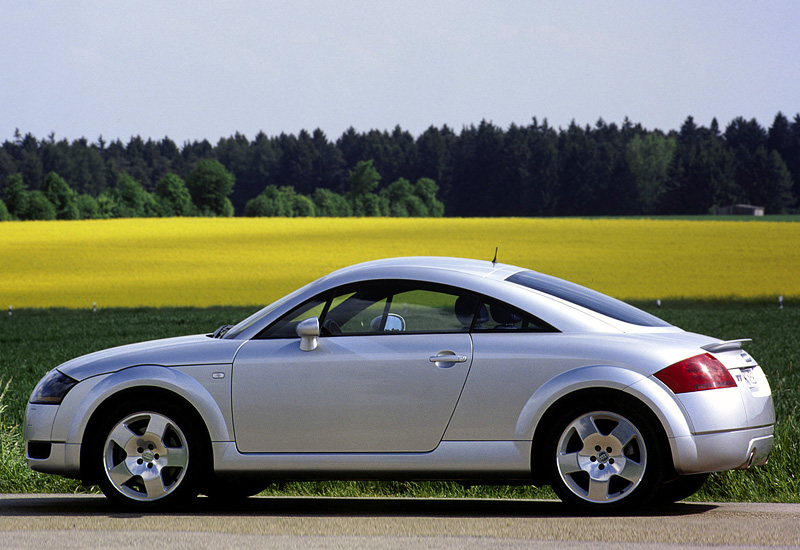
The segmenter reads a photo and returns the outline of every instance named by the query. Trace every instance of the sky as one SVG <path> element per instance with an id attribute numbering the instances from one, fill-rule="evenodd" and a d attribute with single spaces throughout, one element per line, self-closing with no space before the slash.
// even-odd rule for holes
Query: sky
<path id="1" fill-rule="evenodd" d="M 13 139 L 15 130 L 42 138 L 128 141 L 133 135 L 159 140 L 167 136 L 177 143 L 207 139 L 212 143 L 238 132 L 252 139 L 260 130 L 269 136 L 321 129 L 333 142 L 351 126 L 357 131 L 391 130 L 398 125 L 416 137 L 430 127 L 446 125 L 455 130 L 487 120 L 503 128 L 547 119 L 551 126 L 593 125 L 600 119 L 620 125 L 626 117 L 648 129 L 677 130 L 689 115 L 706 127 L 715 116 L 723 129 L 734 117 L 754 118 L 768 128 L 779 111 L 792 119 L 800 109 L 800 1 L 598 1 L 410 0 L 250 1 L 44 1 L 0 0 L 0 141 Z"/>

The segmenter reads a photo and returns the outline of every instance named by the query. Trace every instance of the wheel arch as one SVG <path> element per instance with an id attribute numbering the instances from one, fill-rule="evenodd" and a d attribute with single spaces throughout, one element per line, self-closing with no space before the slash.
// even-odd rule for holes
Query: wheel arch
<path id="1" fill-rule="evenodd" d="M 123 370 L 104 378 L 91 388 L 78 407 L 73 409 L 72 416 L 68 429 L 70 440 L 80 444 L 80 465 L 81 475 L 85 477 L 88 472 L 85 467 L 87 463 L 86 454 L 91 448 L 90 442 L 99 425 L 115 407 L 124 401 L 139 399 L 154 399 L 163 401 L 179 407 L 190 416 L 200 435 L 204 455 L 208 457 L 209 464 L 213 469 L 213 458 L 212 441 L 230 439 L 230 432 L 224 415 L 209 392 L 192 377 L 169 368 L 152 366 L 141 366 Z"/>
<path id="2" fill-rule="evenodd" d="M 516 427 L 516 435 L 519 439 L 532 441 L 531 460 L 542 452 L 546 432 L 553 420 L 576 403 L 594 397 L 607 398 L 612 404 L 615 400 L 621 400 L 647 414 L 654 425 L 660 428 L 657 435 L 664 449 L 670 449 L 669 468 L 674 469 L 674 464 L 678 462 L 678 448 L 675 442 L 677 437 L 691 435 L 692 425 L 678 400 L 658 383 L 648 377 L 626 368 L 613 366 L 580 367 L 562 374 L 540 387 L 524 406 Z M 532 467 L 532 475 L 537 478 L 538 472 Z M 546 480 L 535 480 L 546 484 Z"/>
<path id="3" fill-rule="evenodd" d="M 543 453 L 547 445 L 547 433 L 554 420 L 579 403 L 598 398 L 608 400 L 610 404 L 619 403 L 624 403 L 629 406 L 635 408 L 643 414 L 647 416 L 652 424 L 657 427 L 656 436 L 664 449 L 669 448 L 669 439 L 659 418 L 646 404 L 635 397 L 623 391 L 609 388 L 592 388 L 578 390 L 563 396 L 550 407 L 543 415 L 534 432 L 531 451 L 531 461 Z M 667 467 L 672 469 L 672 459 L 670 455 Z M 537 481 L 548 484 L 548 480 L 539 478 Z M 533 476 L 539 475 L 536 469 L 532 468 Z"/>
<path id="4" fill-rule="evenodd" d="M 110 396 L 97 406 L 86 425 L 83 435 L 81 446 L 81 479 L 93 484 L 89 453 L 92 451 L 92 443 L 98 428 L 113 410 L 123 403 L 141 399 L 163 401 L 181 409 L 190 419 L 196 429 L 200 439 L 201 451 L 209 467 L 213 472 L 213 450 L 208 428 L 202 416 L 192 404 L 180 395 L 169 390 L 154 386 L 142 386 L 122 390 Z"/>

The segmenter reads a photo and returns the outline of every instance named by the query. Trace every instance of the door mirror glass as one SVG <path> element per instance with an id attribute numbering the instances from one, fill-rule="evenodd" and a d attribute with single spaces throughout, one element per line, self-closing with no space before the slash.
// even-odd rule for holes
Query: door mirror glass
<path id="1" fill-rule="evenodd" d="M 386 319 L 385 327 L 381 328 L 383 320 L 383 316 L 377 316 L 371 321 L 370 326 L 372 332 L 400 332 L 405 331 L 406 326 L 405 321 L 402 316 L 393 313 L 389 313 Z"/>

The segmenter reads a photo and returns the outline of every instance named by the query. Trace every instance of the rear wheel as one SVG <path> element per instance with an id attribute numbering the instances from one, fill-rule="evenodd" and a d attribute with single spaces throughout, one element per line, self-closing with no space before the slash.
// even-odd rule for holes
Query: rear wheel
<path id="1" fill-rule="evenodd" d="M 108 498 L 127 507 L 150 510 L 167 508 L 186 501 L 197 496 L 198 479 L 202 474 L 204 461 L 200 452 L 199 441 L 192 424 L 182 410 L 172 405 L 155 403 L 143 399 L 125 403 L 114 410 L 97 430 L 92 458 L 95 468 L 99 469 L 97 477 L 101 489 Z"/>
<path id="2" fill-rule="evenodd" d="M 663 472 L 661 448 L 656 430 L 647 414 L 642 413 L 639 407 L 597 399 L 590 399 L 559 415 L 549 431 L 546 454 L 552 487 L 561 500 L 570 505 L 593 511 L 615 511 L 642 504 L 650 500 L 661 483 Z"/>

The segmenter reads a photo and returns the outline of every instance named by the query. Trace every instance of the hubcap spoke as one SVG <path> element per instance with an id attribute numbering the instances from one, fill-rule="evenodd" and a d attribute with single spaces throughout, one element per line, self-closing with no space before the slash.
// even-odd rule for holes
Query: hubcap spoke
<path id="1" fill-rule="evenodd" d="M 592 416 L 586 415 L 574 423 L 574 427 L 577 432 L 579 437 L 583 441 L 594 435 L 599 433 Z"/>
<path id="2" fill-rule="evenodd" d="M 114 485 L 121 487 L 135 476 L 128 468 L 125 462 L 121 462 L 108 472 L 109 477 Z"/>
<path id="3" fill-rule="evenodd" d="M 154 475 L 143 478 L 144 483 L 147 494 L 147 499 L 152 500 L 163 496 L 167 493 L 160 475 Z"/>
<path id="4" fill-rule="evenodd" d="M 562 475 L 567 475 L 581 471 L 582 468 L 579 462 L 579 453 L 570 453 L 568 454 L 558 454 L 558 467 Z"/>
<path id="5" fill-rule="evenodd" d="M 589 484 L 588 495 L 587 495 L 590 500 L 597 502 L 603 502 L 608 500 L 608 488 L 609 486 L 608 481 L 600 481 L 595 479 L 591 479 Z"/>
<path id="6" fill-rule="evenodd" d="M 169 425 L 168 419 L 160 415 L 151 415 L 146 431 L 146 435 L 151 435 L 156 438 L 159 442 L 163 442 L 164 435 Z"/>
<path id="7" fill-rule="evenodd" d="M 625 462 L 625 467 L 617 474 L 621 477 L 633 483 L 638 482 L 641 478 L 643 474 L 644 470 L 643 464 L 635 462 L 629 459 Z"/>
<path id="8" fill-rule="evenodd" d="M 625 421 L 621 421 L 612 431 L 610 435 L 618 440 L 623 448 L 618 451 L 618 454 L 622 454 L 622 449 L 632 440 L 637 436 L 635 429 L 632 425 Z"/>
<path id="9" fill-rule="evenodd" d="M 108 439 L 113 442 L 128 453 L 130 454 L 131 450 L 135 448 L 137 435 L 130 430 L 125 424 L 121 423 L 114 428 Z"/>

